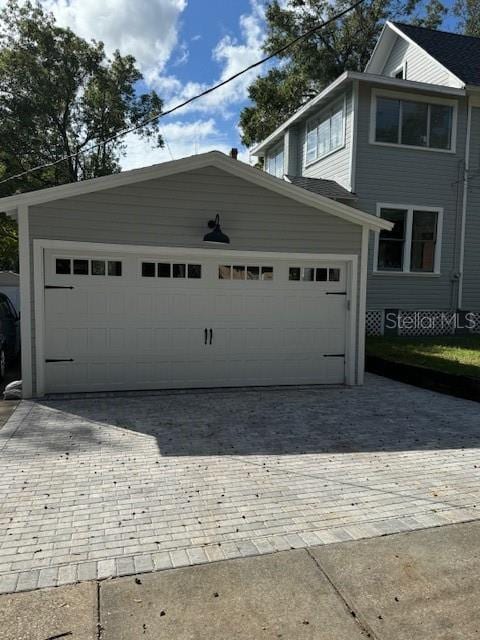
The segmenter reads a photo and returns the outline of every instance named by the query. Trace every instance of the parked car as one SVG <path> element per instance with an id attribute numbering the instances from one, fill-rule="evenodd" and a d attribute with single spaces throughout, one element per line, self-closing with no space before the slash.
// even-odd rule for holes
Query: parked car
<path id="1" fill-rule="evenodd" d="M 19 316 L 9 298 L 4 294 L 0 293 L 0 380 L 5 377 L 6 370 L 8 363 L 12 361 L 18 356 L 20 348 L 20 329 Z"/>

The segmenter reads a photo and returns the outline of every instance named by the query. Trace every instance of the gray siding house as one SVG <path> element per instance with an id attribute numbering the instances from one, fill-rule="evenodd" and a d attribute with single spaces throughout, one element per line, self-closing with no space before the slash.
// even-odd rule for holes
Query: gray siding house
<path id="1" fill-rule="evenodd" d="M 394 229 L 371 233 L 368 258 L 367 329 L 370 334 L 384 333 L 386 313 L 393 310 L 400 322 L 393 328 L 400 333 L 432 333 L 453 332 L 453 320 L 466 315 L 443 312 L 468 312 L 468 327 L 475 331 L 474 320 L 480 327 L 480 39 L 400 24 L 387 22 L 365 71 L 344 73 L 252 150 L 252 155 L 263 158 L 265 170 L 297 185 L 394 222 Z"/>

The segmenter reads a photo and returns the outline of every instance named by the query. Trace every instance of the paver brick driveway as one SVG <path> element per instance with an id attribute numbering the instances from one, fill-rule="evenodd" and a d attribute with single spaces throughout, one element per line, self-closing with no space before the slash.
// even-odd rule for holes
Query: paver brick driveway
<path id="1" fill-rule="evenodd" d="M 480 508 L 480 405 L 371 376 L 363 388 L 300 388 L 167 392 L 145 396 L 80 398 L 21 403 L 0 434 L 0 591 L 6 592 L 248 555 L 475 519 Z"/>

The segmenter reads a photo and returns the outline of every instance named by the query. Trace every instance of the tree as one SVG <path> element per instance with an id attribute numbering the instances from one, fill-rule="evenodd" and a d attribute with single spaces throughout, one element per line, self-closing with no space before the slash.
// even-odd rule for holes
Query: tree
<path id="1" fill-rule="evenodd" d="M 454 7 L 454 13 L 459 19 L 459 27 L 461 32 L 466 35 L 480 37 L 480 4 L 479 0 L 456 0 Z"/>
<path id="2" fill-rule="evenodd" d="M 47 164 L 65 156 L 72 156 L 68 160 L 21 178 L 0 185 L 0 197 L 19 192 L 48 187 L 113 173 L 120 171 L 120 160 L 125 151 L 123 140 L 109 140 L 117 133 L 139 123 L 153 114 L 161 111 L 162 101 L 155 92 L 139 94 L 137 89 L 142 77 L 132 56 L 121 56 L 118 50 L 108 59 L 102 42 L 88 42 L 74 34 L 70 29 L 57 26 L 54 17 L 38 4 L 9 0 L 0 15 L 0 180 L 38 165 Z M 15 234 L 15 226 L 3 216 L 0 221 L 0 268 L 11 268 L 11 234 Z M 155 121 L 138 131 L 138 135 L 151 139 L 153 145 L 164 146 Z"/>
<path id="3" fill-rule="evenodd" d="M 243 109 L 240 119 L 244 143 L 248 146 L 263 139 L 304 103 L 346 70 L 363 71 L 386 19 L 407 20 L 418 25 L 438 28 L 447 10 L 440 0 L 368 0 L 364 4 L 280 54 L 279 63 L 264 76 L 258 77 L 249 88 L 249 97 L 254 104 Z M 337 14 L 352 4 L 352 0 L 289 0 L 280 4 L 278 0 L 271 0 L 266 10 L 267 34 L 263 47 L 265 52 L 270 54 L 313 27 Z"/>

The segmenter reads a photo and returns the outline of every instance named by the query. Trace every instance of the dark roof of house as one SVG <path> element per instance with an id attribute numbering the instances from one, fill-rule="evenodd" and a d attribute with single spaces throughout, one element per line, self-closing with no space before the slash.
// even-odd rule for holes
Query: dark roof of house
<path id="1" fill-rule="evenodd" d="M 394 22 L 393 24 L 407 36 L 421 47 L 461 80 L 467 84 L 480 85 L 480 38 L 462 35 Z"/>
<path id="2" fill-rule="evenodd" d="M 298 176 L 287 175 L 286 177 L 289 182 L 296 186 L 300 187 L 317 194 L 335 200 L 356 200 L 357 196 L 344 188 L 333 180 L 310 178 Z"/>

